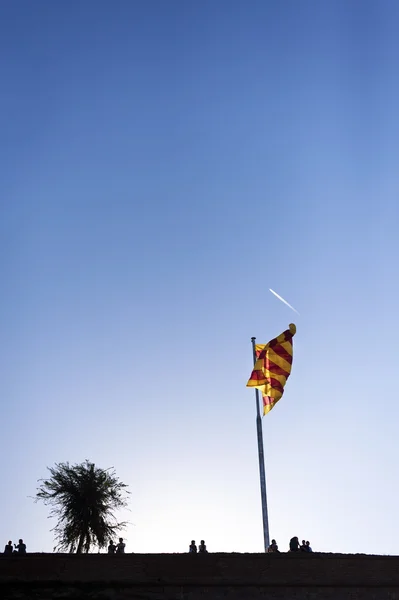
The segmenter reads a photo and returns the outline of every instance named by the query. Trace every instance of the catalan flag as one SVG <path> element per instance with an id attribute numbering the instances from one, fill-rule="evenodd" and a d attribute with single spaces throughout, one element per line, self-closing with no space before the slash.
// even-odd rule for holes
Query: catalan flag
<path id="1" fill-rule="evenodd" d="M 250 378 L 246 386 L 258 388 L 261 392 L 263 397 L 263 415 L 267 414 L 281 398 L 283 394 L 285 385 L 291 371 L 293 355 L 293 337 L 296 332 L 296 326 L 291 323 L 288 329 L 265 345 L 256 345 L 256 362 Z"/>

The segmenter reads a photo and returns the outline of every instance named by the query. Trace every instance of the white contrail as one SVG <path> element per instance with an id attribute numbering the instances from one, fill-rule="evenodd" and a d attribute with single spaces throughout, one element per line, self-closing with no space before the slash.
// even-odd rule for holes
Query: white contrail
<path id="1" fill-rule="evenodd" d="M 278 294 L 273 290 L 270 288 L 269 287 L 269 291 L 273 294 L 280 300 L 290 308 L 296 313 L 299 315 L 299 312 L 291 305 L 284 299 Z"/>

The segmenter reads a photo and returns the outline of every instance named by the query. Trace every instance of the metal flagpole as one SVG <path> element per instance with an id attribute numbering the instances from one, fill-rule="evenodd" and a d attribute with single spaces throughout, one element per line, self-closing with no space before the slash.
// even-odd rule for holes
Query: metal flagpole
<path id="1" fill-rule="evenodd" d="M 262 514 L 263 520 L 263 531 L 265 552 L 267 552 L 270 543 L 269 538 L 268 510 L 267 507 L 266 482 L 264 456 L 263 437 L 261 416 L 260 411 L 259 394 L 259 390 L 255 387 L 256 407 L 257 415 L 256 420 L 259 464 L 261 494 Z M 255 343 L 256 337 L 251 337 L 252 344 L 254 365 L 256 362 L 256 352 Z"/>

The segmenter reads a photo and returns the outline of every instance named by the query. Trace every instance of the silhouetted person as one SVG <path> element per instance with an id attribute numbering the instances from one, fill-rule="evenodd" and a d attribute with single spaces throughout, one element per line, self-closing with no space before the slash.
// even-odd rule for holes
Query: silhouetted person
<path id="1" fill-rule="evenodd" d="M 8 541 L 8 542 L 5 547 L 4 552 L 5 555 L 12 555 L 13 553 L 13 546 L 12 541 Z"/>
<path id="2" fill-rule="evenodd" d="M 306 551 L 309 552 L 313 552 L 312 548 L 310 546 L 310 542 L 308 541 L 306 541 Z"/>
<path id="3" fill-rule="evenodd" d="M 207 553 L 206 545 L 204 540 L 201 540 L 201 542 L 198 548 L 199 553 Z"/>
<path id="4" fill-rule="evenodd" d="M 15 545 L 16 550 L 19 555 L 25 555 L 26 553 L 26 545 L 24 544 L 22 539 L 19 539 L 19 541 L 18 545 Z"/>
<path id="5" fill-rule="evenodd" d="M 112 542 L 114 541 L 110 541 L 110 543 L 108 547 L 108 554 L 115 554 L 116 550 L 116 545 Z"/>
<path id="6" fill-rule="evenodd" d="M 302 540 L 302 543 L 300 547 L 300 551 L 305 552 L 309 551 L 307 549 L 305 540 Z"/>
<path id="7" fill-rule="evenodd" d="M 298 537 L 294 536 L 296 537 L 291 538 L 289 545 L 290 551 L 293 552 L 299 551 L 299 542 Z"/>
<path id="8" fill-rule="evenodd" d="M 195 543 L 195 540 L 192 540 L 190 545 L 189 548 L 189 553 L 197 553 L 197 547 Z"/>
<path id="9" fill-rule="evenodd" d="M 125 543 L 123 542 L 123 538 L 119 538 L 119 542 L 116 547 L 116 554 L 121 554 L 125 553 Z"/>
<path id="10" fill-rule="evenodd" d="M 272 539 L 272 541 L 269 547 L 268 548 L 268 552 L 271 553 L 279 553 L 278 546 L 275 539 Z"/>

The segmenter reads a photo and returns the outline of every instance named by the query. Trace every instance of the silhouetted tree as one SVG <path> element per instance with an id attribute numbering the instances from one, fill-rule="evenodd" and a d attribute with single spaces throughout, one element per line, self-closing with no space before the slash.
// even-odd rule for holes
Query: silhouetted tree
<path id="1" fill-rule="evenodd" d="M 37 490 L 36 501 L 40 500 L 51 507 L 50 516 L 59 519 L 54 529 L 56 542 L 55 549 L 79 553 L 88 552 L 92 546 L 105 547 L 109 539 L 126 526 L 126 522 L 118 522 L 114 515 L 114 511 L 127 506 L 127 486 L 118 480 L 114 468 L 103 470 L 87 460 L 85 462 L 71 466 L 68 462 L 56 464 L 53 468 L 49 466 L 50 478 L 39 480 L 40 485 Z"/>

